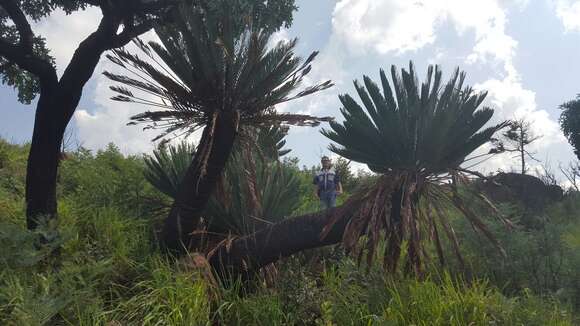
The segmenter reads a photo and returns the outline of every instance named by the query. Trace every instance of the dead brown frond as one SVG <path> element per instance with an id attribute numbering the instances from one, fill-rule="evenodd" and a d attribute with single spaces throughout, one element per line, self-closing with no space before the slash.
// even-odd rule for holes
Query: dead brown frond
<path id="1" fill-rule="evenodd" d="M 467 181 L 465 173 L 457 172 L 446 176 L 447 181 L 456 180 L 454 184 L 437 182 L 426 179 L 422 174 L 405 171 L 393 171 L 383 174 L 374 185 L 358 194 L 354 195 L 353 200 L 359 204 L 345 229 L 342 242 L 346 250 L 356 256 L 360 265 L 365 256 L 368 269 L 378 254 L 382 254 L 384 268 L 391 273 L 396 273 L 402 254 L 405 253 L 404 271 L 422 277 L 425 263 L 430 260 L 427 244 L 431 243 L 441 265 L 445 264 L 444 250 L 441 237 L 443 233 L 448 238 L 459 263 L 463 267 L 464 261 L 461 255 L 458 238 L 447 216 L 453 210 L 460 212 L 473 226 L 475 231 L 480 232 L 505 256 L 505 251 L 483 221 L 472 209 L 473 204 L 467 205 L 465 201 L 466 194 L 462 194 L 457 188 L 458 184 L 465 185 Z M 477 200 L 486 216 L 495 216 L 505 222 L 506 227 L 510 225 L 509 221 L 501 216 L 495 207 L 486 197 L 472 196 L 471 201 Z M 338 219 L 333 217 L 323 230 L 321 237 L 325 237 Z M 380 247 L 384 252 L 377 252 Z M 469 188 L 466 184 L 465 189 Z"/>

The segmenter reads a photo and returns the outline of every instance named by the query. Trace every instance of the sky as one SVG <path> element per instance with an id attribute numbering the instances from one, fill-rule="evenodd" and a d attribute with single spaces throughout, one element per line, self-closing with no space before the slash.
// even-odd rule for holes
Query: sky
<path id="1" fill-rule="evenodd" d="M 278 106 L 279 111 L 336 117 L 340 122 L 338 93 L 356 94 L 352 82 L 365 74 L 378 81 L 380 68 L 387 70 L 393 65 L 403 68 L 413 61 L 421 79 L 430 64 L 439 64 L 446 78 L 457 67 L 467 73 L 466 82 L 477 90 L 489 92 L 485 104 L 495 109 L 494 121 L 524 118 L 531 122 L 534 134 L 543 136 L 530 147 L 535 156 L 560 176 L 558 166 L 575 160 L 571 147 L 563 136 L 558 125 L 559 105 L 576 97 L 580 90 L 580 59 L 580 0 L 297 0 L 298 9 L 291 28 L 282 30 L 273 36 L 274 40 L 299 39 L 297 53 L 305 58 L 313 51 L 320 51 L 307 81 L 311 83 L 330 79 L 337 85 L 316 95 Z M 82 99 L 70 126 L 76 143 L 93 150 L 103 148 L 112 141 L 124 152 L 134 154 L 150 152 L 155 145 L 150 141 L 156 134 L 151 131 L 145 132 L 138 126 L 125 126 L 130 116 L 149 109 L 143 106 L 111 101 L 111 82 L 102 75 L 103 71 L 117 71 L 116 67 L 103 58 L 91 80 L 85 87 Z M 61 11 L 34 25 L 34 30 L 45 38 L 56 59 L 58 71 L 62 72 L 79 42 L 97 27 L 101 12 L 94 8 L 67 16 Z M 19 143 L 30 140 L 34 118 L 34 106 L 17 103 L 15 91 L 4 85 L 0 85 L 0 137 Z M 317 163 L 322 155 L 331 155 L 327 148 L 329 141 L 319 133 L 320 128 L 292 127 L 286 144 L 303 164 L 310 166 Z M 518 166 L 517 160 L 507 155 L 498 155 L 475 167 L 483 172 L 508 171 Z M 531 162 L 532 170 L 541 163 Z M 145 39 L 155 39 L 150 33 Z"/>

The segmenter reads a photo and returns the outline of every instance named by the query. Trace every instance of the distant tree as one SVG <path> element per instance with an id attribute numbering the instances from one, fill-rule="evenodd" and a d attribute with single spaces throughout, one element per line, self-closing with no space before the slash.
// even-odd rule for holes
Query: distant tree
<path id="1" fill-rule="evenodd" d="M 563 174 L 570 184 L 570 189 L 574 191 L 579 192 L 580 190 L 580 162 L 572 162 L 566 167 L 560 166 L 560 170 L 562 174 Z"/>
<path id="2" fill-rule="evenodd" d="M 519 159 L 521 168 L 520 169 L 521 174 L 525 174 L 527 172 L 526 159 L 531 159 L 535 161 L 539 161 L 532 155 L 536 154 L 528 151 L 528 146 L 542 137 L 535 135 L 531 129 L 531 124 L 523 119 L 518 119 L 520 120 L 511 121 L 507 130 L 502 133 L 500 139 L 494 139 L 495 148 L 492 152 L 498 152 L 517 153 L 516 157 Z"/>
<path id="3" fill-rule="evenodd" d="M 564 134 L 567 138 L 569 142 L 574 148 L 574 152 L 580 160 L 580 95 L 578 95 L 576 99 L 572 100 L 559 106 L 562 111 L 559 120 L 561 128 Z"/>
<path id="4" fill-rule="evenodd" d="M 344 191 L 349 193 L 354 189 L 355 181 L 356 183 L 355 177 L 350 167 L 351 161 L 343 158 L 339 157 L 333 160 L 333 166 L 339 175 Z"/>

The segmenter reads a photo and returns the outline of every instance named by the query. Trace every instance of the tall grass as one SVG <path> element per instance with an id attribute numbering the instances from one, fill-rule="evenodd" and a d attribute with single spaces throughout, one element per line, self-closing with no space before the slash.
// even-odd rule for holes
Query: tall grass
<path id="1" fill-rule="evenodd" d="M 123 157 L 113 146 L 95 154 L 82 150 L 63 162 L 59 184 L 59 225 L 47 225 L 37 231 L 53 235 L 54 242 L 38 250 L 35 246 L 36 234 L 25 229 L 23 193 L 18 190 L 24 183 L 25 148 L 0 143 L 0 300 L 0 325 L 336 325 L 571 325 L 574 321 L 563 305 L 556 300 L 538 296 L 529 291 L 514 297 L 505 296 L 496 285 L 478 279 L 468 282 L 445 272 L 421 282 L 411 279 L 396 279 L 385 275 L 381 269 L 374 266 L 367 272 L 337 250 L 327 249 L 317 250 L 277 263 L 277 275 L 267 283 L 258 277 L 253 287 L 241 288 L 239 283 L 226 287 L 217 285 L 199 270 L 162 254 L 156 244 L 154 230 L 159 217 L 146 205 L 146 198 L 162 196 L 143 182 L 142 163 L 138 157 Z M 577 229 L 570 227 L 560 235 L 564 244 L 572 246 L 576 245 Z M 568 207 L 560 207 L 560 215 L 572 215 L 580 210 L 571 202 Z M 303 189 L 311 191 L 311 179 L 304 176 Z"/>

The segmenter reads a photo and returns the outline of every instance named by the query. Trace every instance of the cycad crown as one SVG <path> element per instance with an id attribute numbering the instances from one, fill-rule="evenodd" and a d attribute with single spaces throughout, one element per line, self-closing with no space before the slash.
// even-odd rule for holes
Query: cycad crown
<path id="1" fill-rule="evenodd" d="M 381 174 L 376 184 L 355 194 L 351 199 L 357 207 L 349 221 L 343 235 L 343 243 L 348 250 L 357 250 L 360 260 L 365 253 L 369 267 L 382 238 L 385 242 L 383 254 L 385 266 L 392 272 L 396 270 L 400 256 L 406 252 L 408 271 L 412 270 L 417 274 L 422 274 L 422 263 L 428 255 L 424 242 L 428 239 L 434 242 L 439 258 L 444 261 L 439 235 L 442 230 L 454 245 L 455 253 L 462 262 L 457 238 L 446 215 L 450 208 L 457 210 L 473 224 L 474 228 L 482 232 L 501 250 L 499 244 L 484 224 L 465 203 L 465 195 L 459 191 L 458 183 L 466 179 L 460 166 L 472 152 L 490 140 L 494 133 L 506 125 L 504 122 L 480 131 L 491 118 L 494 111 L 488 108 L 478 109 L 487 93 L 476 94 L 470 87 L 463 87 L 465 74 L 456 70 L 447 84 L 441 88 L 441 71 L 436 67 L 430 66 L 424 83 L 419 86 L 412 62 L 408 71 L 403 69 L 400 76 L 394 66 L 391 70 L 392 88 L 384 71 L 380 72 L 383 91 L 365 75 L 363 86 L 355 80 L 355 87 L 363 104 L 364 109 L 349 95 L 340 96 L 344 122 L 330 122 L 331 130 L 322 130 L 323 134 L 338 144 L 330 145 L 331 150 L 348 159 L 367 164 L 374 172 Z M 322 237 L 329 233 L 339 217 L 334 217 L 323 230 Z M 494 213 L 494 206 L 480 194 L 476 194 L 468 199 L 482 199 Z"/>
<path id="2" fill-rule="evenodd" d="M 391 68 L 392 88 L 384 71 L 380 71 L 383 92 L 368 76 L 364 76 L 364 86 L 355 80 L 355 87 L 363 104 L 364 109 L 348 94 L 339 96 L 343 106 L 341 111 L 345 119 L 343 123 L 330 122 L 331 130 L 323 130 L 323 134 L 340 145 L 331 145 L 331 150 L 340 155 L 352 160 L 366 164 L 375 172 L 382 173 L 393 170 L 413 170 L 425 175 L 439 174 L 458 167 L 470 153 L 487 142 L 491 137 L 503 124 L 490 127 L 480 131 L 493 115 L 493 110 L 487 107 L 477 110 L 487 94 L 485 92 L 477 94 L 469 87 L 463 88 L 465 74 L 456 70 L 446 85 L 442 88 L 442 74 L 438 67 L 429 66 L 425 83 L 419 85 L 412 62 L 408 71 L 402 68 L 402 74 L 398 73 L 396 67 Z"/>
<path id="3" fill-rule="evenodd" d="M 243 18 L 230 15 L 219 15 L 219 12 L 227 12 L 227 1 L 221 1 L 222 11 L 214 10 L 221 5 L 193 4 L 183 4 L 172 16 L 173 25 L 159 26 L 155 30 L 162 43 L 152 42 L 146 44 L 139 39 L 134 42 L 149 59 L 145 60 L 123 49 L 114 50 L 108 58 L 131 73 L 131 77 L 105 72 L 108 78 L 143 92 L 147 97 L 140 96 L 123 86 L 115 86 L 110 89 L 120 94 L 112 98 L 117 101 L 136 102 L 162 109 L 155 111 L 148 111 L 132 117 L 133 123 L 148 123 L 147 128 L 165 129 L 158 139 L 174 132 L 189 134 L 201 127 L 209 125 L 218 113 L 229 112 L 238 115 L 240 124 L 258 125 L 282 122 L 292 124 L 304 123 L 315 125 L 328 119 L 277 113 L 270 109 L 278 104 L 308 95 L 333 86 L 330 81 L 312 85 L 296 91 L 303 79 L 311 70 L 311 64 L 319 52 L 313 52 L 305 61 L 294 54 L 297 39 L 286 42 L 282 41 L 270 48 L 268 44 L 272 32 L 253 28 L 251 21 L 240 23 Z"/>

